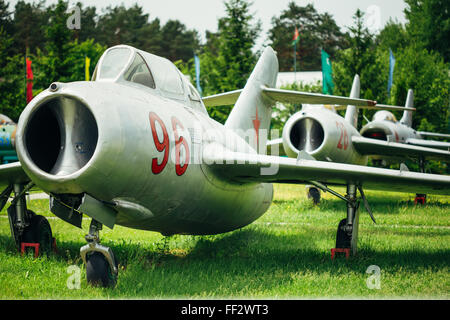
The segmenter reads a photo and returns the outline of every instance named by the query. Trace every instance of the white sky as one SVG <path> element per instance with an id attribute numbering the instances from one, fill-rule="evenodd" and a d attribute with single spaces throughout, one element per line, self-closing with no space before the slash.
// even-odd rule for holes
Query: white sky
<path id="1" fill-rule="evenodd" d="M 151 20 L 158 17 L 163 24 L 170 19 L 178 19 L 190 29 L 197 29 L 204 40 L 206 30 L 217 31 L 217 20 L 225 15 L 225 7 L 222 0 L 148 0 L 144 1 L 128 0 L 123 1 L 103 0 L 78 0 L 85 6 L 96 6 L 97 12 L 101 13 L 103 9 L 110 5 L 115 6 L 123 3 L 127 7 L 131 6 L 136 3 L 143 7 L 145 13 L 149 14 Z M 297 4 L 303 6 L 309 3 L 313 3 L 317 11 L 321 13 L 328 12 L 333 16 L 339 26 L 345 31 L 345 27 L 352 25 L 352 17 L 358 7 L 366 13 L 368 26 L 374 31 L 381 29 L 390 18 L 396 19 L 403 24 L 405 20 L 403 11 L 407 5 L 401 0 L 294 0 Z M 278 15 L 287 8 L 288 4 L 291 0 L 253 0 L 252 11 L 256 19 L 261 19 L 263 29 L 257 46 L 261 46 L 267 37 L 267 33 L 271 26 L 271 18 Z M 17 0 L 10 0 L 10 10 L 16 5 Z M 58 0 L 47 0 L 46 5 L 56 3 Z M 74 4 L 78 1 L 70 0 L 70 4 Z"/>

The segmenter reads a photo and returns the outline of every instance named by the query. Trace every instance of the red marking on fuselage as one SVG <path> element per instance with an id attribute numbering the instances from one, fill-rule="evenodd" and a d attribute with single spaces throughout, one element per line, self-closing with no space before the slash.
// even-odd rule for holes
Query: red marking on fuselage
<path id="1" fill-rule="evenodd" d="M 256 107 L 256 116 L 255 120 L 252 120 L 256 135 L 257 146 L 259 146 L 259 130 L 261 122 L 259 118 L 258 117 L 258 107 Z"/>

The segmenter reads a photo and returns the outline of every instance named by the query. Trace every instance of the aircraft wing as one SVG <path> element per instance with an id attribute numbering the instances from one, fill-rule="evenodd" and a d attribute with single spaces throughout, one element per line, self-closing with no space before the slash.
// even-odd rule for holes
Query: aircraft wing
<path id="1" fill-rule="evenodd" d="M 441 138 L 445 138 L 449 139 L 450 138 L 450 134 L 446 134 L 438 133 L 428 132 L 420 131 L 416 133 L 420 134 L 422 136 L 426 137 Z"/>
<path id="2" fill-rule="evenodd" d="M 315 93 L 302 92 L 298 91 L 278 89 L 263 87 L 261 89 L 264 95 L 273 100 L 278 101 L 283 103 L 314 104 L 338 105 L 342 105 L 369 106 L 377 105 L 375 101 L 369 100 L 327 95 Z M 236 90 L 234 91 L 228 92 L 210 96 L 202 99 L 206 107 L 207 106 L 216 106 L 231 105 L 235 104 L 240 95 L 243 90 Z"/>
<path id="3" fill-rule="evenodd" d="M 358 152 L 365 155 L 370 155 L 393 156 L 414 158 L 416 159 L 422 156 L 428 159 L 450 162 L 450 151 L 443 150 L 426 147 L 394 142 L 354 136 L 352 138 L 352 142 Z"/>
<path id="4" fill-rule="evenodd" d="M 0 165 L 0 188 L 3 189 L 7 186 L 12 184 L 19 183 L 26 183 L 32 180 L 30 180 L 30 179 L 23 170 L 21 166 L 20 162 L 13 162 L 15 163 L 3 164 L 5 165 Z"/>
<path id="5" fill-rule="evenodd" d="M 417 193 L 450 195 L 450 176 L 420 173 L 346 164 L 308 160 L 299 160 L 291 158 L 225 151 L 220 147 L 210 145 L 204 149 L 203 162 L 220 174 L 239 182 L 247 182 L 251 181 L 258 182 L 306 184 L 310 181 L 317 181 L 327 185 L 345 185 L 349 183 L 355 183 L 367 189 Z"/>
<path id="6" fill-rule="evenodd" d="M 409 138 L 411 139 L 407 139 L 406 142 L 408 144 L 420 146 L 425 147 L 442 149 L 446 150 L 450 150 L 450 143 L 448 142 L 444 142 L 432 140 L 416 139 Z"/>

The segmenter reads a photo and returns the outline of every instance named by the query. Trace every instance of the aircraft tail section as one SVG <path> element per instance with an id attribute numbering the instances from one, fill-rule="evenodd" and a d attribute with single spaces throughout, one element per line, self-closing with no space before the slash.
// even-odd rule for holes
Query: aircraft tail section
<path id="1" fill-rule="evenodd" d="M 358 109 L 356 106 L 352 105 L 348 105 L 346 110 L 345 119 L 350 123 L 356 128 L 357 127 L 358 119 Z M 360 79 L 359 75 L 356 74 L 354 78 L 350 95 L 350 98 L 359 98 L 360 96 Z"/>
<path id="2" fill-rule="evenodd" d="M 413 111 L 409 110 L 405 110 L 401 119 L 400 122 L 401 123 L 409 127 L 412 127 L 412 115 Z M 413 90 L 411 89 L 408 90 L 407 98 L 406 102 L 405 107 L 410 108 L 412 108 L 414 103 L 414 99 Z"/>
<path id="3" fill-rule="evenodd" d="M 276 102 L 263 94 L 263 87 L 274 88 L 276 84 L 279 66 L 275 51 L 271 47 L 267 47 L 262 54 L 239 97 L 225 124 L 226 129 L 231 129 L 248 141 L 260 153 L 264 153 L 269 130 L 272 112 L 272 107 Z"/>

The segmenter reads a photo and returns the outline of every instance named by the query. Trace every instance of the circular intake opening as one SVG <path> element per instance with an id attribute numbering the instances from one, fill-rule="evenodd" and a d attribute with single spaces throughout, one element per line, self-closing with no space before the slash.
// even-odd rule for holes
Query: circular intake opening
<path id="1" fill-rule="evenodd" d="M 47 173 L 57 175 L 67 175 L 75 172 L 82 168 L 91 158 L 95 150 L 98 139 L 98 131 L 97 124 L 93 115 L 89 108 L 77 99 L 70 97 L 66 97 L 60 96 L 45 102 L 36 109 L 28 121 L 24 130 L 24 145 L 27 152 L 27 155 L 36 166 Z"/>
<path id="2" fill-rule="evenodd" d="M 318 149 L 322 144 L 324 140 L 324 131 L 322 126 L 317 120 L 310 118 L 302 118 L 293 125 L 291 129 L 289 137 L 292 145 L 299 151 L 304 150 L 308 152 L 312 152 Z"/>

